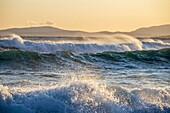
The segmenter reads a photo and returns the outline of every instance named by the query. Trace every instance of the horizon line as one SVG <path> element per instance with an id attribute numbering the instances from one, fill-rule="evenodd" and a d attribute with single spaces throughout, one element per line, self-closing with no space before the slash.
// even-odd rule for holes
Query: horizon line
<path id="1" fill-rule="evenodd" d="M 56 28 L 57 29 L 71 31 L 75 31 L 86 32 L 90 33 L 105 32 L 113 32 L 111 33 L 118 32 L 132 32 L 142 28 L 149 28 L 154 27 L 165 26 L 170 25 L 170 23 L 166 24 L 164 24 L 149 26 L 139 27 L 131 31 L 119 31 L 121 30 L 114 31 L 104 30 L 96 31 L 92 31 L 80 30 L 76 29 L 72 30 L 73 29 L 67 29 L 63 28 L 50 25 L 46 25 L 40 26 L 42 25 L 36 26 L 30 26 L 16 27 L 12 27 L 1 29 L 0 30 L 0 31 L 12 29 L 18 29 L 31 28 L 46 27 Z"/>

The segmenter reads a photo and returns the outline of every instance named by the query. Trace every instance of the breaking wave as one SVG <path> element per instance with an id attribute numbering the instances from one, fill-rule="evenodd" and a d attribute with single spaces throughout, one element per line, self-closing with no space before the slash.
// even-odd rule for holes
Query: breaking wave
<path id="1" fill-rule="evenodd" d="M 161 40 L 145 39 L 140 40 L 126 35 L 116 35 L 111 38 L 110 37 L 100 38 L 82 38 L 81 40 L 53 41 L 37 41 L 25 40 L 18 36 L 14 35 L 9 38 L 1 38 L 0 41 L 0 80 L 2 85 L 0 85 L 0 113 L 170 113 L 170 93 L 169 80 L 170 54 L 170 43 L 161 42 Z"/>
<path id="2" fill-rule="evenodd" d="M 170 48 L 170 44 L 168 43 L 164 43 L 161 41 L 153 41 L 155 40 L 149 41 L 151 40 L 147 41 L 146 40 L 142 41 L 132 37 L 124 35 L 117 35 L 110 38 L 111 37 L 99 38 L 86 38 L 82 40 L 84 41 L 66 41 L 54 42 L 44 41 L 38 42 L 26 40 L 24 40 L 19 36 L 14 36 L 10 38 L 4 38 L 0 40 L 0 47 L 9 48 L 15 48 L 21 50 L 37 52 L 44 53 L 54 53 L 58 51 L 72 51 L 76 53 L 100 53 L 106 51 L 111 51 L 122 52 L 127 51 L 146 50 L 152 50 L 166 48 Z"/>
<path id="3" fill-rule="evenodd" d="M 154 112 L 161 113 L 166 113 L 170 112 L 170 91 L 168 88 L 162 89 L 149 89 L 145 88 L 141 89 L 133 89 L 129 90 L 125 88 L 116 86 L 106 86 L 105 84 L 101 84 L 97 83 L 93 78 L 93 80 L 89 79 L 82 79 L 77 77 L 73 77 L 63 83 L 59 83 L 51 88 L 38 89 L 34 91 L 23 92 L 19 93 L 15 93 L 11 91 L 6 87 L 1 85 L 0 96 L 0 112 L 3 113 L 69 113 L 82 113 L 86 112 L 86 113 L 90 112 L 109 113 L 156 113 Z"/>

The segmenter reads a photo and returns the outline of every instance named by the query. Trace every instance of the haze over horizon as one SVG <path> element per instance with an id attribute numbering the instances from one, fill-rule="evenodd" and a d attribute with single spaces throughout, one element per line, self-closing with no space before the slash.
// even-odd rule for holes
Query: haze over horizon
<path id="1" fill-rule="evenodd" d="M 170 17 L 169 13 L 170 9 L 170 1 L 168 0 L 113 0 L 100 0 L 96 1 L 88 0 L 54 0 L 17 0 L 13 1 L 9 0 L 0 0 L 0 12 L 1 16 L 0 21 L 0 29 L 29 27 L 40 26 L 51 26 L 64 29 L 75 30 L 79 30 L 92 32 L 99 31 L 126 31 L 126 32 L 135 30 L 142 27 L 158 26 L 159 25 L 170 24 Z"/>

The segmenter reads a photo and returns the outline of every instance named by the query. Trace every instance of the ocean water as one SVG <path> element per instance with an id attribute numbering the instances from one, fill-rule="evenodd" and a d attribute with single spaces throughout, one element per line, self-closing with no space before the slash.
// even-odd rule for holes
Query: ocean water
<path id="1" fill-rule="evenodd" d="M 136 38 L 124 35 L 118 35 L 110 37 L 98 38 L 82 38 L 40 37 L 22 37 L 15 35 L 8 37 L 2 37 L 0 40 L 0 113 L 170 113 L 170 39 L 136 39 Z"/>

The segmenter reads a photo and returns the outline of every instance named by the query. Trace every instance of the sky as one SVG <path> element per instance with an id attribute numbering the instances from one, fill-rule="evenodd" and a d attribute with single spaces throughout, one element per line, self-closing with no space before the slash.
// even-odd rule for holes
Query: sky
<path id="1" fill-rule="evenodd" d="M 132 31 L 138 28 L 143 27 L 153 26 L 166 24 L 170 24 L 170 0 L 0 0 L 0 29 L 3 29 L 19 27 L 44 26 L 52 26 L 65 29 L 72 30 L 81 30 L 93 32 L 96 31 Z"/>

